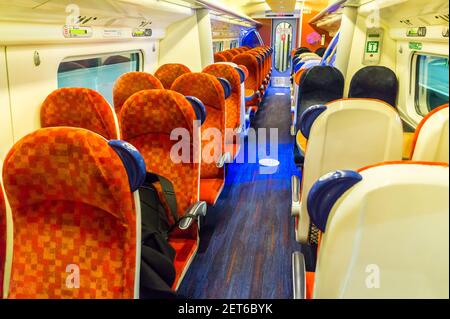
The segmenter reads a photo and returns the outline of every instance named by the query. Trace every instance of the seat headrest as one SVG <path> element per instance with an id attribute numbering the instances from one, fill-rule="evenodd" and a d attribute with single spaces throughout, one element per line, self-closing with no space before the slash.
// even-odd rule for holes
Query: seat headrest
<path id="1" fill-rule="evenodd" d="M 81 203 L 102 209 L 121 220 L 131 219 L 125 215 L 135 211 L 125 207 L 132 200 L 130 189 L 136 189 L 141 179 L 140 175 L 144 168 L 138 154 L 125 155 L 131 148 L 121 150 L 122 156 L 131 158 L 123 162 L 116 151 L 108 145 L 108 141 L 100 135 L 85 129 L 69 127 L 53 127 L 40 129 L 24 137 L 15 144 L 7 155 L 4 163 L 3 178 L 10 205 L 14 209 L 50 201 L 67 201 Z"/>
<path id="2" fill-rule="evenodd" d="M 108 139 L 115 139 L 119 138 L 119 130 L 116 124 L 115 112 L 102 95 L 95 91 L 87 88 L 60 88 L 49 94 L 42 104 L 40 113 L 41 127 L 48 127 L 67 126 L 84 128 L 97 133 Z"/>
<path id="3" fill-rule="evenodd" d="M 369 98 L 378 99 L 386 102 L 396 108 L 396 103 L 398 92 L 398 81 L 394 72 L 388 68 L 383 66 L 367 66 L 356 72 L 351 81 L 348 95 L 352 98 Z"/>
<path id="4" fill-rule="evenodd" d="M 206 107 L 212 107 L 219 110 L 223 110 L 225 106 L 225 94 L 223 85 L 215 76 L 205 73 L 188 73 L 190 74 L 185 74 L 178 78 L 173 84 L 171 90 L 178 92 L 185 96 L 194 96 L 203 102 Z"/>
<path id="5" fill-rule="evenodd" d="M 297 49 L 294 55 L 295 56 L 297 56 L 303 53 L 310 52 L 311 52 L 311 50 L 305 47 L 300 47 L 302 48 Z"/>
<path id="6" fill-rule="evenodd" d="M 139 189 L 139 187 L 143 185 L 146 175 L 146 167 L 144 159 L 137 149 L 132 145 L 124 141 L 120 140 L 112 140 L 108 142 L 109 146 L 114 149 L 121 159 L 127 172 L 128 177 L 131 191 L 133 192 Z"/>
<path id="7" fill-rule="evenodd" d="M 194 109 L 194 110 L 196 114 L 196 119 L 200 121 L 201 125 L 202 124 L 205 122 L 207 113 L 206 109 L 204 105 L 198 98 L 191 96 L 186 96 L 185 98 L 187 99 Z"/>
<path id="8" fill-rule="evenodd" d="M 225 56 L 219 53 L 215 53 L 214 56 L 214 61 L 215 63 L 220 62 L 225 62 L 228 60 L 224 57 Z"/>
<path id="9" fill-rule="evenodd" d="M 316 182 L 312 186 L 308 195 L 307 204 L 307 208 L 312 222 L 320 231 L 325 232 L 326 230 L 326 226 L 329 214 L 333 206 L 340 197 L 350 188 L 362 180 L 362 176 L 357 172 L 349 170 L 339 170 L 327 174 L 323 176 Z"/>
<path id="10" fill-rule="evenodd" d="M 242 65 L 237 66 L 244 72 L 245 77 L 244 81 L 245 80 L 248 78 L 249 74 L 249 72 L 246 66 Z"/>
<path id="11" fill-rule="evenodd" d="M 235 67 L 235 69 L 239 74 L 240 82 L 241 84 L 245 82 L 246 76 L 246 74 L 244 70 L 240 67 Z"/>
<path id="12" fill-rule="evenodd" d="M 254 55 L 257 60 L 259 67 L 262 63 L 262 59 L 261 56 L 260 56 L 257 54 Z"/>
<path id="13" fill-rule="evenodd" d="M 231 94 L 232 90 L 230 82 L 226 79 L 221 77 L 218 77 L 218 79 L 220 82 L 223 88 L 224 92 L 224 98 L 227 99 Z"/>
<path id="14" fill-rule="evenodd" d="M 224 88 L 225 94 L 229 96 L 232 93 L 240 93 L 241 89 L 241 80 L 239 72 L 235 63 L 229 62 L 224 63 L 212 64 L 204 68 L 203 72 L 209 74 L 213 75 L 220 79 L 220 78 L 224 79 L 228 81 L 231 89 L 229 94 L 227 94 L 228 86 L 225 82 L 221 81 Z"/>
<path id="15" fill-rule="evenodd" d="M 150 74 L 143 72 L 130 72 L 124 74 L 117 79 L 114 86 L 113 91 L 114 107 L 117 114 L 119 114 L 122 106 L 129 97 L 138 92 L 143 90 L 156 89 L 162 89 L 164 88 L 161 82 L 157 78 Z"/>
<path id="16" fill-rule="evenodd" d="M 165 64 L 159 67 L 157 71 L 155 73 L 155 77 L 159 79 L 165 89 L 170 89 L 174 81 L 180 76 L 187 73 L 190 73 L 191 71 L 188 67 L 182 64 L 174 63 L 168 63 L 170 64 Z"/>
<path id="17" fill-rule="evenodd" d="M 306 62 L 304 62 L 300 60 L 294 65 L 294 72 L 298 72 L 305 63 Z"/>
<path id="18" fill-rule="evenodd" d="M 318 48 L 315 52 L 318 56 L 323 57 L 324 54 L 326 50 L 326 48 L 322 47 L 320 48 Z"/>
<path id="19" fill-rule="evenodd" d="M 185 128 L 192 135 L 194 127 L 194 121 L 197 120 L 197 115 L 193 106 L 182 94 L 169 90 L 147 90 L 136 93 L 128 99 L 124 105 L 120 119 L 120 126 L 122 130 L 123 139 L 129 141 L 134 138 L 148 134 L 170 135 L 175 128 Z"/>
<path id="20" fill-rule="evenodd" d="M 344 78 L 341 72 L 336 68 L 329 66 L 324 66 L 318 65 L 306 70 L 302 75 L 299 86 L 302 93 L 303 94 L 310 92 L 315 92 L 319 91 L 324 92 L 331 92 L 337 95 L 342 97 L 344 89 Z"/>
<path id="21" fill-rule="evenodd" d="M 300 119 L 300 130 L 302 133 L 304 137 L 308 139 L 310 134 L 311 129 L 314 122 L 320 114 L 322 114 L 327 108 L 327 106 L 323 105 L 313 105 L 308 108 L 301 114 Z"/>

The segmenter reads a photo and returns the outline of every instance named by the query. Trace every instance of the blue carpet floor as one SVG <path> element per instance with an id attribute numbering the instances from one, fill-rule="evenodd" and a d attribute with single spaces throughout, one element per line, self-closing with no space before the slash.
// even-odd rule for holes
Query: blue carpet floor
<path id="1" fill-rule="evenodd" d="M 291 117 L 289 88 L 269 88 L 263 103 L 252 124 L 255 129 L 266 128 L 268 137 L 270 128 L 278 128 L 278 158 L 280 165 L 273 174 L 266 174 L 257 163 L 233 163 L 228 166 L 225 187 L 219 199 L 214 207 L 210 207 L 201 231 L 201 241 L 199 250 L 179 289 L 179 293 L 188 298 L 263 298 L 292 298 L 291 253 L 297 250 L 302 251 L 308 260 L 312 260 L 313 254 L 311 250 L 296 243 L 294 231 L 294 219 L 290 217 L 291 189 L 291 175 L 300 173 L 294 164 L 292 151 L 294 139 L 289 133 Z M 248 150 L 255 146 L 246 142 L 243 153 L 248 160 Z"/>

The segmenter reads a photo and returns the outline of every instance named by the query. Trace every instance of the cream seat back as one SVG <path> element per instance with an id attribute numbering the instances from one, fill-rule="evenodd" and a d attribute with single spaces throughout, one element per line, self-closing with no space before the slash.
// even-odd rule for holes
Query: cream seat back
<path id="1" fill-rule="evenodd" d="M 449 108 L 447 104 L 435 109 L 426 116 L 424 118 L 417 128 L 414 139 L 415 143 L 411 155 L 412 160 L 419 161 L 424 161 L 449 162 Z"/>
<path id="2" fill-rule="evenodd" d="M 314 185 L 307 203 L 311 210 L 311 217 L 324 232 L 320 246 L 314 281 L 313 298 L 449 298 L 449 169 L 447 164 L 416 162 L 401 162 L 376 165 L 360 171 L 339 171 L 326 175 Z"/>
<path id="3" fill-rule="evenodd" d="M 331 171 L 339 169 L 357 169 L 377 162 L 401 160 L 402 156 L 403 132 L 401 120 L 395 109 L 386 103 L 378 100 L 366 99 L 340 99 L 324 105 L 313 106 L 304 112 L 300 121 L 300 128 L 302 133 L 308 140 L 306 148 L 302 177 L 302 184 L 300 194 L 300 206 L 296 234 L 297 240 L 302 243 L 315 243 L 317 234 L 310 220 L 306 203 L 311 186 L 319 177 Z"/>

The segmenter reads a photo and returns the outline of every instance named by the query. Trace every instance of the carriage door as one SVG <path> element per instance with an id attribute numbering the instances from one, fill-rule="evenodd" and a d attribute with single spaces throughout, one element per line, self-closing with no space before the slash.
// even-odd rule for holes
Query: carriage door
<path id="1" fill-rule="evenodd" d="M 291 73 L 292 64 L 291 59 L 291 52 L 296 42 L 297 24 L 297 19 L 274 19 L 272 25 L 273 25 L 272 36 L 272 46 L 274 50 L 273 69 L 273 77 L 289 78 Z"/>

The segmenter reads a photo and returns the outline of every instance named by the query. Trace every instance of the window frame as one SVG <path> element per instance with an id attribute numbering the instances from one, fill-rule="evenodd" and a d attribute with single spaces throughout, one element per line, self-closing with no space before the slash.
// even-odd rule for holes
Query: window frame
<path id="1" fill-rule="evenodd" d="M 415 52 L 412 56 L 412 70 L 411 89 L 410 91 L 411 93 L 415 111 L 417 115 L 423 118 L 431 111 L 427 102 L 427 101 L 422 100 L 427 98 L 423 96 L 420 100 L 420 94 L 418 90 L 420 86 L 418 82 L 419 80 L 419 75 L 420 69 L 419 62 L 421 57 L 443 58 L 449 60 L 449 57 L 447 56 L 434 53 L 419 52 Z"/>
<path id="2" fill-rule="evenodd" d="M 137 53 L 137 68 L 132 72 L 142 72 L 145 64 L 143 51 L 138 49 L 139 50 L 134 50 L 118 51 L 101 53 L 66 57 L 59 61 L 56 71 L 57 87 L 61 88 L 66 86 L 60 86 L 60 75 L 66 72 L 59 72 L 60 67 L 63 63 L 80 61 L 84 61 L 92 59 L 102 59 L 104 62 L 107 58 L 115 56 L 126 55 L 130 56 Z M 98 88 L 94 88 L 112 105 L 113 103 L 113 97 Z M 104 65 L 99 65 L 91 68 L 98 68 Z M 110 91 L 113 92 L 114 83 Z M 91 67 L 86 68 L 90 69 Z"/>
<path id="3" fill-rule="evenodd" d="M 84 55 L 72 56 L 68 56 L 61 60 L 58 65 L 58 69 L 56 71 L 58 77 L 58 70 L 60 65 L 65 62 L 72 62 L 81 60 L 85 60 L 97 58 L 104 56 L 110 56 L 128 54 L 138 53 L 139 58 L 138 65 L 138 71 L 141 72 L 143 71 L 144 59 L 144 55 L 142 51 L 143 50 L 129 50 L 125 51 L 109 52 L 104 53 L 94 54 Z"/>

